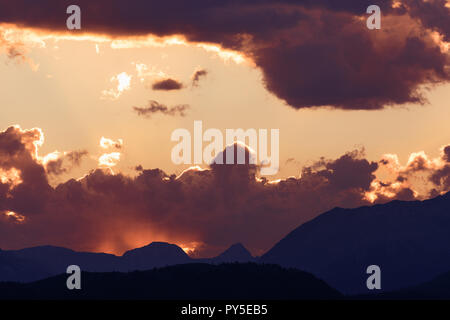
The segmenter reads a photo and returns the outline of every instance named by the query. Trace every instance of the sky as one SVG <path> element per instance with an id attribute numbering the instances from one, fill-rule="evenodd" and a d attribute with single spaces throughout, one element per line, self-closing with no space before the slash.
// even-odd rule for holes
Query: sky
<path id="1" fill-rule="evenodd" d="M 272 0 L 186 1 L 137 1 L 132 4 L 115 1 L 77 1 L 81 11 L 81 30 L 68 30 L 66 8 L 72 3 L 64 1 L 0 1 L 0 249 L 11 249 L 50 244 L 86 251 L 118 253 L 156 241 L 175 243 L 195 257 L 211 256 L 240 241 L 256 255 L 262 254 L 297 226 L 334 207 L 354 207 L 395 200 L 422 200 L 450 191 L 450 120 L 449 0 L 377 0 L 381 10 L 381 29 L 370 30 L 366 26 L 368 1 L 348 1 L 344 2 Z M 194 121 L 202 121 L 204 130 L 215 127 L 225 134 L 226 129 L 279 129 L 279 170 L 275 175 L 261 176 L 259 165 L 241 165 L 177 164 L 172 161 L 172 131 L 184 128 L 194 133 Z"/>

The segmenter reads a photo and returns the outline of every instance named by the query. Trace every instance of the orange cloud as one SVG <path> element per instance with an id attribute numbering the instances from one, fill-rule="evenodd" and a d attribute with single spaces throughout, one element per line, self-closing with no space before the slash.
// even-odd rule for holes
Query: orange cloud
<path id="1" fill-rule="evenodd" d="M 101 136 L 100 144 L 101 148 L 106 149 L 111 148 L 122 149 L 123 145 L 123 140 L 121 139 L 113 140 L 108 138 L 102 137 Z"/>
<path id="2" fill-rule="evenodd" d="M 98 160 L 98 163 L 100 167 L 113 167 L 117 165 L 120 160 L 121 154 L 122 153 L 117 152 L 114 152 L 110 153 L 106 153 L 100 156 Z"/>
<path id="3" fill-rule="evenodd" d="M 424 153 L 416 153 L 404 167 L 395 163 L 396 156 L 390 156 L 397 171 L 392 181 L 385 181 L 377 176 L 377 170 L 385 167 L 386 159 L 378 163 L 367 160 L 360 149 L 346 153 L 335 159 L 321 159 L 309 166 L 303 167 L 299 176 L 279 180 L 274 183 L 257 177 L 257 168 L 250 165 L 225 165 L 213 164 L 206 168 L 194 167 L 186 170 L 178 176 L 167 174 L 159 169 L 140 169 L 135 177 L 118 172 L 114 174 L 111 169 L 120 159 L 120 153 L 105 153 L 99 157 L 100 169 L 92 170 L 80 179 L 71 179 L 52 187 L 48 181 L 49 173 L 45 166 L 59 158 L 56 152 L 45 161 L 36 156 L 36 146 L 44 141 L 40 130 L 24 130 L 17 126 L 0 132 L 0 169 L 3 177 L 0 181 L 0 241 L 3 248 L 17 248 L 43 244 L 59 245 L 79 250 L 101 250 L 122 254 L 125 250 L 154 241 L 166 241 L 179 244 L 193 256 L 213 256 L 235 242 L 242 242 L 254 252 L 260 253 L 271 246 L 294 227 L 334 207 L 355 207 L 397 199 L 411 200 L 424 195 L 416 191 L 416 186 L 411 179 L 400 174 L 407 170 L 411 172 L 423 172 L 417 168 L 429 167 L 433 160 L 424 161 Z M 432 195 L 431 188 L 450 191 L 450 145 L 442 149 L 439 167 L 429 169 L 428 194 Z M 235 148 L 247 148 L 240 144 Z"/>

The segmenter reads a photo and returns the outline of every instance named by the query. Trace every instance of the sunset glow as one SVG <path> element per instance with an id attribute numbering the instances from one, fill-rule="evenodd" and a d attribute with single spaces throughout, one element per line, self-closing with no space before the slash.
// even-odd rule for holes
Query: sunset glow
<path id="1" fill-rule="evenodd" d="M 176 10 L 170 13 L 164 3 L 136 1 L 131 4 L 102 2 L 94 7 L 84 0 L 79 3 L 82 12 L 80 29 L 68 27 L 65 3 L 27 2 L 27 9 L 3 1 L 0 16 L 0 63 L 2 82 L 0 131 L 0 248 L 21 248 L 43 243 L 85 250 L 105 251 L 116 254 L 157 241 L 177 244 L 188 254 L 203 258 L 216 255 L 234 243 L 242 242 L 254 255 L 263 253 L 296 227 L 335 207 L 354 208 L 398 200 L 408 201 L 429 199 L 450 191 L 450 145 L 448 120 L 450 116 L 449 32 L 446 23 L 449 1 L 387 1 L 380 5 L 382 26 L 369 28 L 367 8 L 326 1 L 298 2 L 203 2 L 188 5 L 176 2 Z M 235 162 L 222 165 L 213 161 L 235 147 L 257 160 L 242 167 Z M 259 139 L 274 132 L 278 132 L 278 140 Z M 109 15 L 98 14 L 102 5 L 109 6 Z M 262 173 L 272 164 L 276 164 L 270 176 Z M 229 131 L 237 133 L 227 141 Z"/>

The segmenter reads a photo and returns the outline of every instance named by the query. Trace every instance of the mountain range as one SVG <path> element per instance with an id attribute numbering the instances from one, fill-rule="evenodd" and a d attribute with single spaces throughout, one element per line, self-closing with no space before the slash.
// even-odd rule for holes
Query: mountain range
<path id="1" fill-rule="evenodd" d="M 191 259 L 178 245 L 160 242 L 154 242 L 146 246 L 127 251 L 122 256 L 100 253 L 77 252 L 66 248 L 50 246 L 42 246 L 16 250 L 0 250 L 0 281 L 31 282 L 64 273 L 68 265 L 78 265 L 83 271 L 96 272 L 128 272 L 138 270 L 147 270 L 158 267 L 191 263 L 203 263 L 216 264 L 228 262 L 238 262 L 242 263 L 256 261 L 242 244 L 235 244 L 217 257 L 208 259 Z"/>
<path id="2" fill-rule="evenodd" d="M 366 272 L 367 266 L 376 265 L 381 268 L 381 289 L 389 291 L 412 286 L 428 281 L 443 273 L 450 271 L 450 193 L 429 200 L 421 201 L 393 201 L 389 203 L 351 209 L 335 208 L 300 226 L 289 234 L 261 257 L 261 262 L 278 264 L 285 267 L 292 267 L 312 273 L 343 293 L 350 294 L 367 293 L 366 281 L 369 276 Z"/>
<path id="3" fill-rule="evenodd" d="M 216 265 L 229 262 L 268 264 L 275 264 L 287 268 L 293 268 L 310 273 L 346 295 L 363 295 L 374 292 L 367 290 L 366 281 L 369 276 L 365 271 L 369 265 L 379 265 L 381 272 L 381 292 L 395 292 L 427 283 L 450 271 L 450 193 L 429 200 L 421 201 L 393 201 L 389 203 L 351 209 L 335 208 L 296 228 L 261 257 L 254 259 L 241 243 L 234 245 L 217 257 L 209 259 L 191 259 L 178 245 L 156 242 L 144 247 L 131 250 L 121 256 L 99 253 L 83 253 L 63 248 L 47 246 L 15 250 L 0 251 L 0 281 L 31 282 L 64 273 L 68 265 L 75 264 L 80 266 L 82 271 L 93 272 L 129 272 L 173 265 L 204 264 Z"/>

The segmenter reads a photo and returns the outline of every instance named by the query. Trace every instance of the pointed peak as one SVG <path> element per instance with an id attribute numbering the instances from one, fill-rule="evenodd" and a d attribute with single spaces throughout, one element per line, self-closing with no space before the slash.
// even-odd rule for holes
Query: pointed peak
<path id="1" fill-rule="evenodd" d="M 232 244 L 227 250 L 227 251 L 230 250 L 243 250 L 248 252 L 248 251 L 243 244 L 239 242 L 239 243 Z"/>
<path id="2" fill-rule="evenodd" d="M 226 262 L 232 262 L 249 261 L 253 259 L 253 258 L 250 252 L 246 249 L 244 245 L 240 243 L 237 243 L 232 245 L 226 250 L 216 258 L 216 260 Z"/>

